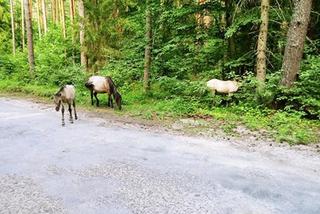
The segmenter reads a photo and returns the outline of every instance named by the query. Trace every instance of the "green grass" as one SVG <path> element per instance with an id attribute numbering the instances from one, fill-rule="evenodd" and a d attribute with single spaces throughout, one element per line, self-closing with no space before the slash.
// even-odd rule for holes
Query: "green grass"
<path id="1" fill-rule="evenodd" d="M 127 114 L 138 117 L 151 120 L 170 120 L 183 117 L 196 116 L 203 116 L 212 118 L 220 124 L 222 124 L 220 128 L 228 135 L 233 135 L 235 128 L 239 125 L 243 125 L 252 131 L 258 132 L 261 130 L 267 131 L 267 137 L 271 137 L 278 142 L 287 142 L 291 145 L 300 144 L 308 144 L 319 143 L 320 139 L 320 122 L 305 119 L 301 119 L 299 115 L 291 114 L 285 112 L 270 110 L 262 110 L 241 106 L 219 107 L 209 108 L 204 106 L 195 100 L 189 100 L 179 97 L 173 97 L 169 99 L 156 99 L 153 95 L 146 96 L 139 85 L 121 88 L 124 102 L 123 111 L 117 111 L 120 115 Z M 11 80 L 0 80 L 0 92 L 27 94 L 48 99 L 48 101 L 59 88 L 49 85 L 42 85 L 28 84 Z M 90 100 L 88 91 L 83 87 L 78 87 L 77 94 L 77 104 L 90 109 Z M 100 96 L 102 101 L 103 106 L 106 101 L 106 96 Z"/>

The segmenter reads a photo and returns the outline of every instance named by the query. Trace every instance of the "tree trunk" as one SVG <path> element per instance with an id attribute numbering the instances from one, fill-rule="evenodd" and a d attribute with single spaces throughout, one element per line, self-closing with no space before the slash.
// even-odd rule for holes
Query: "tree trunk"
<path id="1" fill-rule="evenodd" d="M 28 53 L 28 57 L 30 74 L 32 75 L 35 67 L 34 55 L 33 42 L 32 25 L 31 13 L 30 11 L 29 0 L 24 0 L 25 19 L 26 23 L 27 37 Z"/>
<path id="2" fill-rule="evenodd" d="M 230 27 L 231 26 L 233 21 L 232 10 L 233 9 L 232 0 L 225 0 L 225 7 L 226 25 L 226 29 Z M 235 55 L 236 51 L 236 47 L 235 43 L 234 36 L 230 36 L 232 37 L 228 38 L 228 46 L 229 58 L 233 58 Z"/>
<path id="3" fill-rule="evenodd" d="M 74 6 L 74 0 L 70 0 L 69 5 L 70 6 L 69 10 L 70 16 L 71 32 L 71 36 L 72 44 L 74 44 L 74 31 L 73 27 L 74 29 L 73 23 L 74 25 L 74 13 L 75 15 Z M 73 49 L 72 51 L 72 59 L 74 65 L 75 63 L 75 55 Z"/>
<path id="4" fill-rule="evenodd" d="M 212 17 L 211 17 L 209 12 L 208 9 L 204 9 L 204 10 L 197 14 L 196 13 L 196 17 L 198 24 L 198 26 L 199 24 L 201 28 L 203 28 L 207 29 L 211 27 L 212 21 Z M 202 5 L 207 3 L 209 1 L 207 0 L 198 0 L 198 5 Z"/>
<path id="5" fill-rule="evenodd" d="M 84 20 L 84 14 L 85 16 L 83 0 L 79 0 L 78 3 L 79 14 L 80 20 L 79 19 L 80 36 L 81 55 L 81 59 L 80 57 L 81 62 L 81 66 L 83 66 L 87 71 L 87 59 L 85 51 L 85 45 L 84 47 L 85 37 Z"/>
<path id="6" fill-rule="evenodd" d="M 10 7 L 11 23 L 12 39 L 12 51 L 14 56 L 16 51 L 15 46 L 15 27 L 14 18 L 14 14 L 13 10 L 14 12 L 13 6 L 14 8 L 13 1 L 14 0 L 10 0 Z"/>
<path id="7" fill-rule="evenodd" d="M 32 21 L 33 17 L 33 9 L 32 11 L 33 5 L 31 4 L 33 4 L 32 0 L 29 0 L 29 4 L 30 18 Z"/>
<path id="8" fill-rule="evenodd" d="M 73 25 L 74 17 L 74 0 L 70 0 L 69 3 L 70 10 L 69 8 L 70 15 L 70 19 L 71 25 Z"/>
<path id="9" fill-rule="evenodd" d="M 269 14 L 270 0 L 262 0 L 261 3 L 261 22 L 259 36 L 258 40 L 256 70 L 257 68 L 257 74 L 258 86 L 257 88 L 258 92 L 263 90 L 266 77 L 266 59 L 267 39 L 268 30 Z"/>
<path id="10" fill-rule="evenodd" d="M 287 36 L 287 43 L 285 49 L 284 57 L 282 67 L 283 74 L 281 82 L 281 85 L 288 87 L 291 87 L 296 79 L 298 73 L 300 68 L 300 63 L 303 55 L 304 43 L 306 37 L 310 16 L 312 4 L 312 0 L 295 0 L 294 2 L 295 4 L 293 16 L 290 25 Z"/>
<path id="11" fill-rule="evenodd" d="M 60 2 L 59 4 L 60 0 L 55 0 L 55 12 L 56 24 L 59 24 L 60 20 L 60 14 L 59 16 L 60 8 Z"/>
<path id="12" fill-rule="evenodd" d="M 63 33 L 63 37 L 66 38 L 66 31 L 65 16 L 65 11 L 64 0 L 61 0 L 61 17 L 62 27 Z"/>
<path id="13" fill-rule="evenodd" d="M 38 24 L 38 30 L 39 38 L 41 38 L 41 33 L 42 35 L 41 30 L 41 21 L 40 8 L 40 4 L 39 0 L 37 0 L 36 5 L 37 14 Z"/>
<path id="14" fill-rule="evenodd" d="M 234 35 L 225 39 L 225 35 L 227 31 L 227 29 L 232 25 L 233 19 L 233 15 L 232 17 L 233 11 L 233 5 L 232 0 L 224 0 L 220 2 L 222 3 L 221 4 L 224 9 L 224 10 L 221 17 L 221 25 L 220 27 L 223 34 L 223 38 L 225 42 L 225 46 L 227 47 L 224 53 L 222 64 L 222 68 L 221 77 L 222 79 L 226 79 L 228 73 L 230 72 L 228 67 L 225 66 L 228 61 L 233 58 L 236 54 L 236 49 Z"/>
<path id="15" fill-rule="evenodd" d="M 51 12 L 53 23 L 56 24 L 56 0 L 51 0 Z"/>
<path id="16" fill-rule="evenodd" d="M 144 90 L 146 94 L 150 89 L 150 76 L 151 64 L 152 56 L 151 58 L 152 44 L 152 16 L 151 11 L 150 0 L 146 0 L 146 40 L 145 53 L 144 72 Z"/>
<path id="17" fill-rule="evenodd" d="M 41 0 L 42 4 L 42 13 L 43 11 L 42 17 L 43 21 L 44 35 L 46 35 L 47 31 L 47 18 L 46 7 L 45 0 Z"/>
<path id="18" fill-rule="evenodd" d="M 22 33 L 21 31 L 22 43 L 22 50 L 24 50 L 25 46 L 25 25 L 24 10 L 24 5 L 23 0 L 21 0 L 21 29 Z"/>

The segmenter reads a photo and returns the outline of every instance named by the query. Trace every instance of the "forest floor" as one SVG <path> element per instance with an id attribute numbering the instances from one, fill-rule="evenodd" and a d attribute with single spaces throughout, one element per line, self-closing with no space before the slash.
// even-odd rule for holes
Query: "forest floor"
<path id="1" fill-rule="evenodd" d="M 136 128 L 144 130 L 149 130 L 157 132 L 164 132 L 172 134 L 190 136 L 197 136 L 205 138 L 215 139 L 221 141 L 229 142 L 252 151 L 256 151 L 267 150 L 272 147 L 285 148 L 318 154 L 320 154 L 320 142 L 305 144 L 290 144 L 286 142 L 277 142 L 272 137 L 270 130 L 263 129 L 251 130 L 242 123 L 241 122 L 235 123 L 233 120 L 230 124 L 228 120 L 219 119 L 209 116 L 191 116 L 167 117 L 164 119 L 159 119 L 156 115 L 146 118 L 142 115 L 137 115 L 133 112 L 129 110 L 125 111 L 116 111 L 113 109 L 106 107 L 104 103 L 100 107 L 84 105 L 78 105 L 77 108 L 83 112 L 86 116 L 96 118 L 96 117 L 104 119 L 105 123 L 121 126 L 121 127 Z M 9 93 L 1 92 L 0 97 L 4 97 L 31 101 L 36 103 L 49 105 L 52 106 L 52 111 L 54 111 L 54 106 L 53 101 L 45 97 L 41 97 L 18 92 L 19 93 Z M 57 118 L 61 115 L 57 113 Z"/>

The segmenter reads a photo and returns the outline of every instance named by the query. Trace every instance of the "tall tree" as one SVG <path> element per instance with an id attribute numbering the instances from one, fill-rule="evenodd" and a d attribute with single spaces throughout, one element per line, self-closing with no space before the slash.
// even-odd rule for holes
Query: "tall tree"
<path id="1" fill-rule="evenodd" d="M 59 12 L 60 14 L 60 0 L 55 0 L 55 17 L 56 19 L 55 20 L 57 25 L 60 21 L 60 17 Z"/>
<path id="2" fill-rule="evenodd" d="M 36 3 L 37 16 L 38 22 L 38 33 L 40 39 L 42 34 L 41 29 L 41 21 L 40 6 L 40 2 L 41 1 L 37 0 Z"/>
<path id="3" fill-rule="evenodd" d="M 66 38 L 66 31 L 65 16 L 65 9 L 64 0 L 62 0 L 60 1 L 61 7 L 60 6 L 61 12 L 60 11 L 61 16 L 61 21 L 62 27 L 63 37 Z"/>
<path id="4" fill-rule="evenodd" d="M 149 91 L 150 87 L 150 76 L 151 64 L 152 56 L 151 58 L 152 44 L 152 23 L 151 4 L 151 0 L 146 0 L 146 39 L 144 67 L 144 91 L 147 92 Z"/>
<path id="5" fill-rule="evenodd" d="M 87 57 L 85 52 L 85 48 L 84 44 L 85 40 L 85 27 L 84 22 L 85 24 L 84 15 L 85 17 L 84 5 L 83 0 L 79 0 L 78 2 L 78 6 L 80 21 L 79 19 L 80 37 L 81 54 L 80 56 L 81 66 L 83 66 L 87 71 Z"/>
<path id="6" fill-rule="evenodd" d="M 14 9 L 13 0 L 10 0 L 10 7 L 11 23 L 12 39 L 12 51 L 15 56 L 16 49 L 15 51 L 15 28 L 14 15 L 14 11 L 13 13 Z"/>
<path id="7" fill-rule="evenodd" d="M 283 74 L 281 82 L 281 85 L 288 87 L 291 87 L 296 79 L 298 73 L 300 68 L 300 64 L 303 54 L 304 44 L 307 32 L 310 19 L 310 15 L 312 6 L 312 0 L 294 0 L 294 11 L 288 32 L 287 37 L 287 43 L 285 49 L 284 57 L 282 67 Z"/>
<path id="8" fill-rule="evenodd" d="M 29 8 L 31 21 L 33 18 L 33 9 L 32 11 L 33 5 L 33 0 L 29 0 Z"/>
<path id="9" fill-rule="evenodd" d="M 34 55 L 33 42 L 32 24 L 31 13 L 30 9 L 29 0 L 24 0 L 24 5 L 25 17 L 27 36 L 28 53 L 29 69 L 31 75 L 32 75 L 35 67 Z"/>
<path id="10" fill-rule="evenodd" d="M 24 0 L 19 1 L 21 2 L 21 29 L 22 33 L 21 31 L 22 43 L 22 50 L 24 50 L 25 46 L 25 25 L 24 10 L 24 2 L 23 2 Z"/>
<path id="11" fill-rule="evenodd" d="M 51 0 L 51 12 L 53 23 L 56 24 L 56 0 Z"/>
<path id="12" fill-rule="evenodd" d="M 75 11 L 74 11 L 75 9 L 74 4 L 74 0 L 70 0 L 69 3 L 69 5 L 70 9 L 69 7 L 70 18 L 71 30 L 71 34 L 72 44 L 74 44 L 74 25 L 73 27 L 74 21 L 74 17 Z M 72 49 L 72 60 L 75 65 L 75 61 L 74 57 L 75 58 L 74 52 Z"/>
<path id="13" fill-rule="evenodd" d="M 227 28 L 231 26 L 233 21 L 233 2 L 232 0 L 224 0 L 225 7 L 225 11 L 226 27 Z M 235 40 L 233 34 L 232 36 L 228 38 L 228 52 L 229 58 L 230 58 L 234 57 L 236 50 Z"/>
<path id="14" fill-rule="evenodd" d="M 44 35 L 46 35 L 47 31 L 47 20 L 46 5 L 45 0 L 41 0 L 42 10 L 43 27 L 44 29 L 43 28 L 44 32 Z"/>
<path id="15" fill-rule="evenodd" d="M 258 91 L 260 91 L 264 88 L 264 84 L 266 77 L 266 58 L 267 40 L 268 30 L 269 14 L 270 0 L 262 0 L 261 3 L 261 22 L 258 40 L 257 54 L 257 58 L 256 69 L 257 69 Z"/>
<path id="16" fill-rule="evenodd" d="M 73 24 L 74 18 L 74 0 L 70 0 L 69 3 L 69 5 L 70 9 L 69 7 L 70 18 L 71 26 Z"/>

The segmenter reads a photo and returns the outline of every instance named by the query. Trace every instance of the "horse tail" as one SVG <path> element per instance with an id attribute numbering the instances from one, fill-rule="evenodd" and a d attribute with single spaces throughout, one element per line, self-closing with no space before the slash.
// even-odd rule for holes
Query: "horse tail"
<path id="1" fill-rule="evenodd" d="M 86 82 L 85 85 L 85 87 L 89 88 L 87 89 L 92 89 L 94 87 L 93 83 L 89 82 Z"/>

